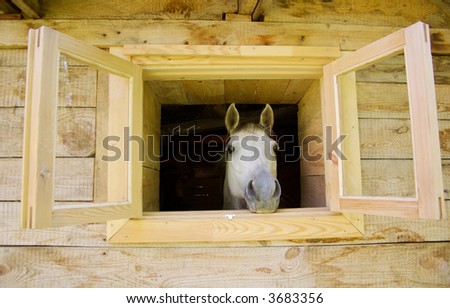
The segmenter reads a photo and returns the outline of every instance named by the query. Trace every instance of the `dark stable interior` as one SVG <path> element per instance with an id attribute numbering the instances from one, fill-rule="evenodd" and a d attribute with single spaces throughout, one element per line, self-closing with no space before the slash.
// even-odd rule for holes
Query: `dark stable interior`
<path id="1" fill-rule="evenodd" d="M 226 111 L 229 105 L 162 105 L 161 118 L 161 148 L 160 211 L 217 210 L 222 209 L 223 198 L 222 193 L 225 174 L 225 163 L 223 159 L 227 134 L 224 122 Z M 292 208 L 299 207 L 300 201 L 300 170 L 298 140 L 297 136 L 298 126 L 297 116 L 298 106 L 294 105 L 271 105 L 274 111 L 275 119 L 273 131 L 274 136 L 279 142 L 279 150 L 277 154 L 277 176 L 282 189 L 280 208 Z M 260 104 L 238 104 L 237 108 L 240 114 L 240 122 L 258 122 L 260 114 L 265 105 Z"/>

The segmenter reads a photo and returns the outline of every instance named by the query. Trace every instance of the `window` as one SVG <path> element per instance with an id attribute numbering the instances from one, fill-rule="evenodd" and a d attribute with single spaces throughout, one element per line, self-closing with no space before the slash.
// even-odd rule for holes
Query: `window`
<path id="1" fill-rule="evenodd" d="M 24 139 L 23 189 L 22 202 L 23 215 L 22 222 L 24 227 L 36 228 L 103 221 L 110 219 L 141 216 L 142 210 L 142 169 L 138 159 L 138 151 L 135 144 L 129 150 L 130 160 L 126 161 L 122 158 L 107 162 L 97 159 L 95 163 L 95 174 L 93 184 L 98 192 L 91 200 L 73 200 L 79 202 L 60 202 L 55 194 L 55 177 L 60 169 L 69 168 L 56 157 L 65 155 L 56 146 L 57 131 L 62 121 L 57 120 L 63 108 L 73 111 L 76 106 L 60 106 L 58 89 L 64 86 L 64 71 L 59 72 L 60 61 L 67 70 L 67 61 L 73 61 L 99 69 L 99 79 L 108 79 L 107 86 L 118 90 L 119 96 L 104 96 L 103 101 L 105 108 L 98 106 L 99 125 L 96 130 L 98 141 L 107 136 L 121 136 L 123 128 L 128 126 L 133 135 L 141 135 L 142 127 L 141 115 L 142 105 L 142 73 L 140 67 L 91 46 L 79 42 L 65 35 L 45 27 L 36 30 L 30 30 L 29 35 L 28 63 Z M 97 144 L 96 156 L 101 156 L 103 152 L 102 144 Z M 79 166 L 75 166 L 73 171 L 84 166 L 85 160 Z M 123 151 L 123 144 L 119 143 L 115 146 Z"/>
<path id="2" fill-rule="evenodd" d="M 350 134 L 349 142 L 343 144 L 351 157 L 347 157 L 348 161 L 339 158 L 327 148 L 326 154 L 330 159 L 326 160 L 326 176 L 329 187 L 329 200 L 330 208 L 335 211 L 397 216 L 402 217 L 440 218 L 443 204 L 443 192 L 441 158 L 435 92 L 429 32 L 428 26 L 422 23 L 417 23 L 409 27 L 398 31 L 380 40 L 326 65 L 324 69 L 326 124 L 334 128 L 333 140 L 344 133 Z M 355 72 L 360 68 L 366 67 L 388 57 L 400 55 L 405 62 L 411 126 L 412 148 L 412 156 L 415 190 L 414 195 L 409 197 L 366 196 L 361 190 L 361 159 L 359 137 L 353 138 L 357 133 L 357 106 L 354 90 L 347 93 L 349 88 L 355 90 Z M 350 181 L 352 187 L 347 187 Z"/>
<path id="3" fill-rule="evenodd" d="M 30 32 L 29 58 L 31 65 L 28 72 L 23 194 L 24 226 L 33 228 L 74 223 L 108 220 L 108 239 L 112 242 L 184 242 L 274 240 L 313 240 L 362 237 L 362 215 L 347 215 L 342 212 L 430 218 L 439 218 L 443 191 L 433 77 L 427 25 L 418 23 L 394 33 L 351 54 L 332 61 L 340 55 L 339 48 L 321 47 L 234 46 L 164 46 L 142 45 L 124 46 L 121 52 L 132 59 L 130 63 L 46 28 Z M 50 121 L 44 122 L 46 114 L 54 115 L 57 108 L 58 85 L 41 82 L 42 76 L 57 83 L 59 55 L 63 54 L 108 72 L 110 90 L 121 89 L 107 99 L 108 120 L 117 112 L 120 121 L 107 121 L 109 126 L 99 133 L 99 137 L 120 134 L 127 125 L 133 135 L 142 136 L 142 93 L 150 89 L 142 87 L 141 72 L 143 80 L 192 80 L 278 78 L 321 79 L 323 130 L 326 134 L 331 126 L 332 140 L 336 140 L 340 134 L 349 134 L 350 121 L 356 121 L 355 103 L 351 100 L 355 82 L 354 71 L 375 61 L 405 50 L 411 117 L 416 193 L 415 197 L 395 197 L 366 196 L 360 189 L 360 180 L 347 182 L 347 173 L 357 179 L 361 177 L 359 138 L 350 138 L 341 144 L 326 143 L 324 168 L 328 208 L 290 209 L 281 210 L 273 214 L 257 215 L 243 211 L 169 212 L 147 212 L 142 215 L 142 166 L 148 163 L 139 163 L 139 142 L 131 142 L 130 161 L 115 160 L 104 165 L 99 161 L 99 167 L 107 171 L 94 174 L 94 183 L 107 188 L 105 193 L 88 204 L 55 205 L 54 189 L 55 141 L 55 117 Z M 151 132 L 158 134 L 158 107 L 152 99 L 143 98 L 154 110 L 149 113 L 152 123 L 144 123 L 144 134 Z M 117 93 L 127 100 L 126 108 L 119 112 L 111 106 Z M 150 177 L 154 179 L 152 189 L 156 192 L 158 172 L 158 163 L 148 167 Z M 338 151 L 349 154 L 347 161 L 335 156 Z M 101 144 L 96 147 L 95 156 L 101 155 Z M 126 144 L 121 144 L 118 149 L 125 152 Z M 342 104 L 351 104 L 344 110 Z"/>

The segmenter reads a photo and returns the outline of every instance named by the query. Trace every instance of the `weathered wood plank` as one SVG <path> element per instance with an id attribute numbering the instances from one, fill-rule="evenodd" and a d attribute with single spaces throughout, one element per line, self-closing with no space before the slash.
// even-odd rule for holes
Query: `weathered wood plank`
<path id="1" fill-rule="evenodd" d="M 356 25 L 280 23 L 265 22 L 261 23 L 250 22 L 228 23 L 213 21 L 158 21 L 122 20 L 118 21 L 110 20 L 85 20 L 44 20 L 22 21 L 1 21 L 4 31 L 0 32 L 0 48 L 26 47 L 27 43 L 27 32 L 29 28 L 35 28 L 45 25 L 91 44 L 101 47 L 117 46 L 127 44 L 185 44 L 208 45 L 279 45 L 302 46 L 340 46 L 341 50 L 355 50 L 397 30 L 399 27 L 368 26 Z M 438 52 L 448 52 L 450 48 L 450 29 L 431 29 L 432 35 L 433 51 Z"/>
<path id="2" fill-rule="evenodd" d="M 99 247 L 108 245 L 106 241 L 106 224 L 101 224 L 75 225 L 64 227 L 28 230 L 21 229 L 20 217 L 21 215 L 21 202 L 0 202 L 0 246 L 80 246 L 90 246 Z"/>
<path id="3" fill-rule="evenodd" d="M 255 101 L 264 104 L 279 104 L 285 97 L 284 95 L 291 80 L 258 80 L 257 86 L 255 94 Z M 287 103 L 296 103 L 299 99 Z"/>
<path id="4" fill-rule="evenodd" d="M 358 116 L 361 118 L 387 118 L 408 119 L 410 118 L 408 97 L 406 84 L 388 83 L 367 83 L 359 82 L 357 85 L 358 109 Z M 439 119 L 450 119 L 450 85 L 446 84 L 436 84 L 436 99 Z"/>
<path id="5" fill-rule="evenodd" d="M 362 194 L 365 196 L 382 196 L 405 197 L 415 197 L 414 165 L 412 160 L 361 160 Z"/>
<path id="6" fill-rule="evenodd" d="M 402 119 L 359 119 L 360 131 L 361 159 L 412 159 L 412 141 L 410 133 L 410 121 Z M 312 138 L 303 139 L 302 158 L 302 175 L 312 175 L 323 169 L 323 161 L 319 159 L 323 153 L 323 141 L 320 135 L 314 134 Z M 441 155 L 442 159 L 450 159 L 450 121 L 444 120 L 439 120 L 439 127 Z M 318 135 L 321 138 L 313 138 Z M 345 149 L 343 154 L 345 155 Z"/>
<path id="7" fill-rule="evenodd" d="M 252 20 L 255 21 L 260 21 L 260 22 L 265 20 L 265 16 L 270 12 L 272 5 L 272 0 L 258 0 L 258 2 L 252 14 Z"/>
<path id="8" fill-rule="evenodd" d="M 249 22 L 252 20 L 252 16 L 250 15 L 246 15 L 231 13 L 226 13 L 225 16 L 224 20 L 226 21 L 233 22 Z"/>
<path id="9" fill-rule="evenodd" d="M 433 58 L 433 66 L 435 82 L 437 84 L 444 84 L 449 85 L 450 83 L 450 56 L 448 55 L 442 56 L 434 55 Z"/>
<path id="10" fill-rule="evenodd" d="M 93 19 L 142 19 L 147 20 L 151 19 L 164 20 L 182 20 L 186 19 L 199 20 L 222 20 L 222 14 L 224 13 L 237 11 L 237 0 L 218 1 L 198 0 L 184 1 L 162 0 L 155 0 L 140 2 L 129 2 L 118 5 L 110 1 L 105 0 L 83 1 L 66 1 L 62 3 L 56 0 L 50 0 L 41 3 L 41 15 L 46 19 L 64 18 L 71 19 L 82 19 L 86 18 Z"/>
<path id="11" fill-rule="evenodd" d="M 157 98 L 149 84 L 145 82 L 143 87 L 144 91 L 143 100 L 143 135 L 145 146 L 144 166 L 156 170 L 160 170 L 160 165 L 159 160 L 161 152 L 161 106 Z M 154 184 L 155 180 L 146 178 Z M 144 180 L 146 177 L 144 174 Z M 157 184 L 159 188 L 159 182 Z"/>
<path id="12" fill-rule="evenodd" d="M 188 99 L 183 87 L 183 83 L 180 81 L 156 81 L 146 81 L 150 88 L 154 94 L 159 104 L 188 104 Z"/>
<path id="13" fill-rule="evenodd" d="M 427 244 L 402 244 L 380 245 L 283 247 L 245 248 L 77 248 L 47 247 L 37 248 L 5 247 L 0 248 L 1 280 L 1 287 L 208 287 L 450 287 L 450 243 L 429 243 Z M 152 255 L 152 262 L 147 258 Z"/>
<path id="14" fill-rule="evenodd" d="M 442 220 L 411 219 L 407 218 L 402 218 L 402 219 L 385 216 L 365 215 L 365 234 L 367 242 L 376 242 L 380 241 L 385 242 L 411 242 L 434 241 L 450 241 L 450 201 L 445 202 L 444 216 Z M 449 174 L 448 167 L 446 173 Z M 447 179 L 447 188 L 449 183 Z"/>
<path id="15" fill-rule="evenodd" d="M 22 17 L 22 15 L 18 13 L 13 13 L 11 14 L 0 14 L 0 20 L 20 20 Z M 4 3 L 3 1 L 2 3 Z"/>
<path id="16" fill-rule="evenodd" d="M 1 2 L 0 3 L 0 14 L 12 14 L 17 12 L 17 10 L 11 6 L 8 2 L 4 1 L 3 1 Z"/>
<path id="17" fill-rule="evenodd" d="M 106 239 L 106 229 L 105 224 L 92 224 L 34 230 L 24 230 L 20 228 L 20 202 L 0 202 L 0 246 L 86 246 L 99 247 L 108 246 Z M 413 242 L 450 240 L 450 220 L 446 219 L 438 221 L 432 220 L 408 219 L 400 219 L 381 216 L 366 215 L 365 220 L 369 222 L 365 231 L 366 238 L 352 242 L 357 243 Z M 185 244 L 177 243 L 158 244 L 158 247 L 235 247 L 281 246 L 292 246 L 305 245 L 305 242 L 295 243 L 291 241 L 267 241 L 257 242 L 203 243 Z M 322 242 L 318 241 L 309 244 L 333 245 L 339 242 Z M 446 207 L 450 210 L 450 202 L 446 201 Z M 346 245 L 344 240 L 339 244 Z M 131 247 L 128 243 L 126 247 Z"/>
<path id="18" fill-rule="evenodd" d="M 17 67 L 26 66 L 27 62 L 27 50 L 25 49 L 0 49 L 0 67 Z"/>
<path id="19" fill-rule="evenodd" d="M 56 159 L 55 180 L 55 201 L 93 201 L 93 158 L 68 158 Z"/>
<path id="20" fill-rule="evenodd" d="M 321 93 L 320 84 L 319 80 L 315 80 L 308 89 L 306 93 L 303 97 L 299 104 L 298 119 L 299 140 L 306 138 L 310 139 L 314 137 L 322 137 L 322 100 Z"/>
<path id="21" fill-rule="evenodd" d="M 360 70 L 358 70 L 356 74 L 358 82 L 395 83 L 406 83 L 406 72 L 404 55 L 399 55 L 375 63 Z M 447 55 L 443 56 L 437 55 L 433 55 L 433 62 L 434 78 L 436 84 L 450 84 L 450 57 Z"/>
<path id="22" fill-rule="evenodd" d="M 96 69 L 88 67 L 78 67 L 70 66 L 66 69 L 60 67 L 58 90 L 59 100 L 58 102 L 59 106 L 94 107 L 96 106 L 96 95 L 97 73 Z"/>
<path id="23" fill-rule="evenodd" d="M 251 15 L 255 9 L 255 8 L 257 4 L 258 0 L 238 0 L 238 14 L 244 14 Z"/>
<path id="24" fill-rule="evenodd" d="M 187 81 L 182 81 L 183 87 L 186 93 L 187 99 L 189 104 L 224 104 L 224 81 L 220 80 L 206 80 L 202 81 L 186 80 Z"/>
<path id="25" fill-rule="evenodd" d="M 359 119 L 359 129 L 360 138 L 361 158 L 377 158 L 381 159 L 394 158 L 413 158 L 411 130 L 411 124 L 410 120 L 398 119 Z"/>
<path id="26" fill-rule="evenodd" d="M 323 147 L 323 142 L 322 138 L 307 138 L 303 140 L 302 151 L 302 155 L 300 163 L 301 171 L 301 176 L 325 175 L 323 156 L 324 158 Z"/>
<path id="27" fill-rule="evenodd" d="M 15 107 L 24 106 L 25 102 L 25 91 L 26 67 L 0 67 L 0 107 Z"/>
<path id="28" fill-rule="evenodd" d="M 0 67 L 19 67 L 26 66 L 27 62 L 27 50 L 25 49 L 0 49 Z"/>
<path id="29" fill-rule="evenodd" d="M 260 103 L 255 100 L 255 94 L 257 90 L 257 84 L 258 80 L 225 80 L 225 102 L 229 103 L 244 104 Z"/>
<path id="30" fill-rule="evenodd" d="M 67 73 L 61 72 L 60 76 L 64 76 L 65 80 L 60 80 L 59 88 L 59 105 L 64 107 L 68 105 L 78 107 L 95 107 L 96 103 L 96 80 L 97 76 L 95 70 L 84 67 L 70 67 Z M 0 92 L 2 95 L 0 98 L 0 107 L 23 107 L 25 103 L 25 90 L 26 68 L 22 67 L 8 66 L 10 67 L 0 67 Z"/>
<path id="31" fill-rule="evenodd" d="M 282 102 L 287 103 L 294 103 L 299 100 L 288 101 L 284 95 L 291 80 L 264 80 L 255 79 L 251 80 L 225 80 L 225 102 L 227 103 L 254 104 L 252 103 L 261 104 L 277 104 Z M 292 92 L 290 94 L 293 98 Z"/>
<path id="32" fill-rule="evenodd" d="M 95 125 L 96 108 L 58 108 L 57 119 L 56 152 L 56 156 L 68 156 L 89 157 L 94 155 L 95 151 L 96 123 Z"/>
<path id="33" fill-rule="evenodd" d="M 399 158 L 405 158 L 409 159 L 413 158 L 412 151 L 411 124 L 409 120 L 401 119 L 359 119 L 360 131 L 361 158 L 376 158 L 380 159 Z M 444 120 L 440 120 L 439 125 L 441 157 L 445 159 L 450 158 L 450 121 Z"/>
<path id="34" fill-rule="evenodd" d="M 160 205 L 159 199 L 160 179 L 160 172 L 161 171 L 145 167 L 143 169 L 143 211 L 159 211 Z"/>
<path id="35" fill-rule="evenodd" d="M 58 113 L 58 117 L 56 143 L 56 155 L 61 157 L 68 156 L 87 157 L 93 155 L 95 150 L 95 108 L 59 108 Z M 22 157 L 23 130 L 24 112 L 23 108 L 16 108 L 0 108 L 0 157 Z"/>
<path id="36" fill-rule="evenodd" d="M 313 82 L 315 80 L 305 79 L 292 79 L 291 81 L 290 79 L 288 86 L 287 86 L 282 98 L 281 99 L 280 103 L 285 104 L 297 103 L 298 104 L 301 99 L 306 93 Z"/>
<path id="37" fill-rule="evenodd" d="M 313 207 L 326 207 L 325 182 L 324 175 L 313 175 L 311 176 L 301 176 L 300 181 L 300 195 L 301 199 L 300 203 L 302 208 Z"/>
<path id="38" fill-rule="evenodd" d="M 22 16 L 23 14 L 24 18 L 34 18 L 32 19 L 40 18 L 40 17 L 37 12 L 37 9 L 39 9 L 32 6 L 28 3 L 23 0 L 10 0 L 22 11 Z"/>
<path id="39" fill-rule="evenodd" d="M 415 196 L 414 169 L 412 160 L 361 160 L 362 170 L 363 194 L 373 196 Z M 444 187 L 444 197 L 446 200 L 450 199 L 450 160 L 442 160 L 442 167 Z"/>
<path id="40" fill-rule="evenodd" d="M 304 176 L 324 175 L 323 148 L 322 110 L 322 100 L 321 95 L 320 82 L 317 80 L 312 82 L 306 93 L 301 100 L 299 104 L 298 119 L 298 133 L 299 143 L 302 148 L 302 155 L 300 164 L 301 168 L 301 175 Z"/>
<path id="41" fill-rule="evenodd" d="M 387 160 L 361 160 L 362 170 L 363 194 L 373 196 L 415 196 L 414 172 L 412 160 Z M 312 176 L 319 176 L 323 174 L 323 161 L 312 162 L 303 161 L 301 166 L 302 182 L 301 186 L 302 190 L 306 190 L 307 196 L 311 195 L 308 188 L 303 186 L 303 177 L 308 178 Z M 444 187 L 444 196 L 446 200 L 450 199 L 450 160 L 443 160 L 442 164 Z M 305 180 L 306 184 L 311 180 Z"/>
<path id="42" fill-rule="evenodd" d="M 23 140 L 23 136 L 24 114 L 23 108 L 0 108 L 0 157 L 22 157 Z"/>
<path id="43" fill-rule="evenodd" d="M 55 200 L 91 201 L 93 197 L 93 158 L 57 158 L 55 171 L 56 175 L 55 180 Z M 21 199 L 22 165 L 22 159 L 18 158 L 2 158 L 0 161 L 0 200 L 5 201 L 17 201 Z"/>
<path id="44" fill-rule="evenodd" d="M 347 1 L 295 1 L 275 0 L 272 8 L 266 16 L 265 21 L 287 22 L 312 23 L 360 24 L 377 26 L 382 25 L 405 27 L 419 20 L 429 24 L 433 27 L 449 27 L 450 14 L 448 10 L 448 4 L 444 1 L 438 1 L 404 0 L 396 1 L 394 5 L 390 0 L 377 0 L 368 2 L 363 0 Z"/>

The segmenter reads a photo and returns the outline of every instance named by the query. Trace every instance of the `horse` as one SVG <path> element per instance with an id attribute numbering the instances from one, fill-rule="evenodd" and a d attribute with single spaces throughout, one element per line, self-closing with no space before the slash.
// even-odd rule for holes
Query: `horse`
<path id="1" fill-rule="evenodd" d="M 223 209 L 228 210 L 247 209 L 251 212 L 256 213 L 271 213 L 276 211 L 279 204 L 281 193 L 281 186 L 276 178 L 277 170 L 276 152 L 278 148 L 277 142 L 270 137 L 272 128 L 274 123 L 274 116 L 272 108 L 267 104 L 261 114 L 259 123 L 248 123 L 243 125 L 239 123 L 239 113 L 234 103 L 228 107 L 225 118 L 225 125 L 229 135 L 229 138 L 225 148 L 226 171 L 223 192 L 224 202 Z"/>

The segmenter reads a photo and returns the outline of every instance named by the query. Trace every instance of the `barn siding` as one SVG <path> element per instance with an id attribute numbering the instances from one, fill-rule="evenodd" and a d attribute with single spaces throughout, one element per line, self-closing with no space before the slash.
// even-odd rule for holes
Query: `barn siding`
<path id="1" fill-rule="evenodd" d="M 218 244 L 170 244 L 154 246 L 112 246 L 105 241 L 106 229 L 104 224 L 93 224 L 43 230 L 20 230 L 20 199 L 21 153 L 26 53 L 24 49 L 0 49 L 0 261 L 0 287 L 57 287 L 61 286 L 120 287 L 232 287 L 243 286 L 266 287 L 374 287 L 429 286 L 450 287 L 450 219 L 439 221 L 425 221 L 374 216 L 365 216 L 366 238 L 358 242 L 304 244 L 291 242 L 265 242 Z M 434 51 L 450 50 L 449 6 L 445 1 L 405 1 L 408 10 L 401 14 L 390 5 L 390 1 L 378 0 L 376 5 L 365 1 L 352 3 L 349 10 L 348 1 L 316 2 L 283 1 L 274 1 L 275 7 L 265 18 L 275 22 L 253 23 L 217 22 L 217 6 L 208 11 L 209 17 L 192 14 L 191 19 L 211 19 L 207 21 L 140 21 L 118 16 L 101 16 L 91 20 L 80 19 L 75 10 L 63 10 L 68 16 L 63 16 L 53 1 L 45 1 L 44 11 L 51 20 L 21 21 L 1 21 L 0 47 L 26 47 L 27 28 L 44 24 L 98 46 L 113 46 L 128 43 L 145 43 L 259 45 L 307 45 L 314 46 L 339 45 L 343 51 L 354 50 L 402 27 L 421 19 L 432 25 Z M 79 111 L 88 122 L 91 117 L 86 115 L 93 106 L 80 106 Z M 446 199 L 449 191 L 449 175 L 444 168 Z M 93 76 L 80 71 L 80 82 L 86 85 L 85 79 Z M 62 153 L 65 159 L 75 156 L 79 157 L 78 153 Z M 152 18 L 153 11 L 143 12 L 142 18 Z M 450 211 L 450 202 L 446 201 L 447 216 Z M 61 187 L 61 194 L 68 193 L 67 188 Z M 126 10 L 132 16 L 134 7 Z M 167 18 L 172 19 L 178 12 Z"/>
<path id="2" fill-rule="evenodd" d="M 450 283 L 450 247 L 445 243 L 430 243 L 428 244 L 400 244 L 378 245 L 375 250 L 373 245 L 355 245 L 333 246 L 281 247 L 195 248 L 128 248 L 44 247 L 0 247 L 0 287 L 8 286 L 15 287 L 58 287 L 62 285 L 70 287 L 226 287 L 429 287 L 448 287 Z"/>

